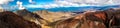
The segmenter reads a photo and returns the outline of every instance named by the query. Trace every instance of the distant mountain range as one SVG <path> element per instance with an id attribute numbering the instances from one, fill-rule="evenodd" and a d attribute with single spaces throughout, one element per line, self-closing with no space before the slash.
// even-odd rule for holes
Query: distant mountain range
<path id="1" fill-rule="evenodd" d="M 86 10 L 90 10 L 88 9 L 92 10 L 90 9 L 97 10 L 105 10 L 111 8 L 119 8 L 120 6 L 119 5 L 115 5 L 113 6 L 92 6 L 80 7 L 59 7 L 46 9 L 44 8 L 26 8 L 27 10 L 32 12 L 42 10 L 46 10 L 54 12 L 60 12 L 58 11 L 63 12 L 82 12 Z M 18 9 L 17 8 L 17 10 L 18 10 Z M 14 9 L 14 11 L 15 11 L 15 10 Z"/>

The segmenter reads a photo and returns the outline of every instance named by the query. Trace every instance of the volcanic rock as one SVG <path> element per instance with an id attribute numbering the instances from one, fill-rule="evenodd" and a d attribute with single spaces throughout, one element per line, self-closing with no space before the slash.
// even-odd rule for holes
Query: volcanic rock
<path id="1" fill-rule="evenodd" d="M 21 16 L 26 20 L 27 20 L 37 23 L 38 24 L 42 24 L 39 22 L 43 22 L 39 20 L 43 20 L 43 18 L 42 18 L 38 15 L 29 11 L 25 9 L 22 10 L 19 10 L 15 12 L 17 15 Z"/>
<path id="2" fill-rule="evenodd" d="M 0 12 L 0 28 L 41 28 L 41 26 L 36 24 L 33 22 L 26 20 L 24 20 L 24 18 L 20 16 L 13 13 L 13 12 L 6 11 L 4 12 Z"/>

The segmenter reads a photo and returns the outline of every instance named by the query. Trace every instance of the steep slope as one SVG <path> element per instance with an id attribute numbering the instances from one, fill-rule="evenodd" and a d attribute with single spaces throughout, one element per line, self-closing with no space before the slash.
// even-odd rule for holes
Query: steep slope
<path id="1" fill-rule="evenodd" d="M 25 9 L 21 10 L 19 10 L 15 12 L 17 15 L 21 16 L 26 20 L 28 20 L 34 22 L 38 24 L 41 24 L 42 21 L 40 21 L 44 19 L 42 18 L 38 15 L 29 11 Z"/>
<path id="2" fill-rule="evenodd" d="M 36 24 L 33 22 L 26 20 L 24 20 L 24 18 L 13 13 L 8 11 L 4 12 L 0 12 L 0 28 L 41 28 L 41 26 Z"/>

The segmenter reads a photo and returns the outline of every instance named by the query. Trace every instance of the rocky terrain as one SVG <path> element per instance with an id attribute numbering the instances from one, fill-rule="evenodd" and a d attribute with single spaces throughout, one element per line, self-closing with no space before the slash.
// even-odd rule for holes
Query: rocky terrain
<path id="1" fill-rule="evenodd" d="M 35 11 L 34 13 L 38 14 L 40 16 L 44 19 L 46 20 L 44 21 L 48 22 L 43 24 L 50 26 L 48 27 L 53 26 L 55 25 L 57 21 L 64 20 L 75 16 L 74 13 L 68 12 L 50 12 L 46 10 L 42 10 L 40 11 Z M 45 27 L 44 26 L 44 28 L 45 28 Z"/>
<path id="2" fill-rule="evenodd" d="M 75 16 L 73 14 L 75 13 L 67 12 L 50 12 L 46 10 L 42 10 L 40 11 L 36 11 L 35 13 L 42 17 L 44 19 L 48 20 L 50 22 L 59 21 L 57 20 L 65 19 Z"/>
<path id="3" fill-rule="evenodd" d="M 8 11 L 3 11 L 5 12 L 0 12 L 0 28 L 41 28 L 41 26 L 36 24 L 36 23 L 26 20 L 22 17 L 20 16 L 15 14 L 15 13 Z"/>
<path id="4" fill-rule="evenodd" d="M 119 28 L 120 24 L 119 25 L 120 21 L 120 17 L 119 19 L 120 15 L 120 9 L 118 8 L 110 8 L 110 9 L 99 11 L 92 11 L 78 12 L 53 12 L 45 10 L 41 10 L 33 12 L 28 11 L 27 9 L 19 10 L 18 10 L 14 12 L 4 11 L 1 9 L 0 10 L 1 11 L 0 14 L 0 20 L 1 24 L 0 22 L 0 28 L 77 28 L 75 27 L 80 28 L 89 28 L 87 27 L 94 28 Z M 14 26 L 11 26 L 12 25 Z"/>
<path id="5" fill-rule="evenodd" d="M 3 12 L 3 10 L 4 9 L 0 8 L 0 12 Z"/>
<path id="6" fill-rule="evenodd" d="M 100 11 L 96 11 L 92 12 L 88 11 L 90 12 L 85 12 L 81 14 L 79 14 L 79 15 L 72 18 L 69 18 L 69 19 L 58 22 L 56 26 L 54 27 L 57 28 L 120 28 L 119 25 L 120 27 L 119 21 L 120 23 L 120 17 L 119 19 L 120 15 L 120 9 L 116 9 L 110 8 L 111 9 Z"/>

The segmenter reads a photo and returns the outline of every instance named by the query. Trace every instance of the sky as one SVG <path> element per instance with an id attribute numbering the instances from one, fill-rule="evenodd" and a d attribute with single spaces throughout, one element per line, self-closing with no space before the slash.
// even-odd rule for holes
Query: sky
<path id="1" fill-rule="evenodd" d="M 60 7 L 79 7 L 92 6 L 107 6 L 116 5 L 120 5 L 120 0 L 0 0 L 0 6 L 4 8 L 10 8 L 9 7 L 13 8 L 14 6 L 14 8 L 18 7 L 19 9 L 30 8 L 46 8 L 46 9 Z M 6 7 L 6 6 L 7 6 L 8 7 Z"/>

